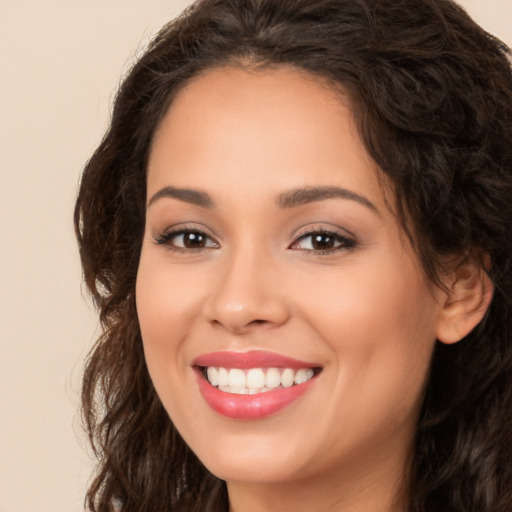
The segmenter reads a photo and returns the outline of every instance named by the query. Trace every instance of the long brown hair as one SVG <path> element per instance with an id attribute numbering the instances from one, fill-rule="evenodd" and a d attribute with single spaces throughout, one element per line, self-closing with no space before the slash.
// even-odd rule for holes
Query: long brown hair
<path id="1" fill-rule="evenodd" d="M 512 182 L 512 76 L 506 46 L 477 26 L 457 4 L 449 0 L 201 0 L 163 28 L 124 80 L 117 95 L 109 130 L 84 170 L 75 212 L 75 223 L 86 283 L 99 310 L 103 332 L 87 360 L 82 393 L 84 422 L 100 463 L 85 502 L 91 511 L 106 512 L 121 504 L 123 512 L 203 511 L 212 498 L 227 510 L 226 492 L 222 482 L 208 472 L 180 438 L 156 394 L 146 368 L 135 306 L 135 284 L 145 218 L 146 168 L 152 136 L 176 93 L 203 70 L 221 65 L 294 66 L 343 86 L 350 97 L 361 136 L 369 154 L 394 184 L 399 217 L 418 254 L 427 275 L 436 283 L 441 256 L 468 254 L 474 247 L 489 254 L 492 262 L 489 272 L 495 287 L 495 296 L 485 320 L 459 344 L 436 346 L 417 433 L 408 509 L 412 512 L 509 512 L 512 508 Z"/>

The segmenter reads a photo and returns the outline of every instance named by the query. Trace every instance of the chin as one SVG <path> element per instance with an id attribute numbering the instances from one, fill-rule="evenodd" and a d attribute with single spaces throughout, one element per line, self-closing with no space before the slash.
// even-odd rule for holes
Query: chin
<path id="1" fill-rule="evenodd" d="M 229 460 L 215 460 L 211 466 L 206 466 L 209 471 L 219 478 L 227 482 L 233 482 L 262 485 L 283 483 L 297 479 L 297 472 L 298 468 L 292 467 L 288 464 L 268 458 L 265 459 L 260 457 L 258 460 L 239 460 L 235 461 Z"/>
<path id="2" fill-rule="evenodd" d="M 198 449 L 195 453 L 210 472 L 219 478 L 228 482 L 239 482 L 255 484 L 273 484 L 293 480 L 305 474 L 304 468 L 309 467 L 304 453 L 296 446 L 289 448 L 281 446 L 277 447 L 272 443 L 267 443 L 260 441 L 251 447 L 249 442 L 243 443 L 246 445 L 237 448 L 227 446 L 223 448 L 219 443 L 215 443 L 216 449 L 212 451 L 211 444 L 204 450 Z"/>

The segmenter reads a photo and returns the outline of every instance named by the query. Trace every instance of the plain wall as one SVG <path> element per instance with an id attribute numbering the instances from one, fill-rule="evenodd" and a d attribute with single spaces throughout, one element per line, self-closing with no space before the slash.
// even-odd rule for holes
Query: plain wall
<path id="1" fill-rule="evenodd" d="M 95 314 L 82 295 L 81 274 L 72 226 L 72 213 L 80 172 L 86 160 L 100 140 L 107 123 L 112 98 L 121 74 L 155 31 L 190 2 L 186 0 L 31 0 L 0 0 L 0 382 L 0 512 L 78 512 L 83 510 L 83 497 L 92 467 L 86 443 L 77 421 L 79 381 L 84 358 L 94 338 L 97 325 Z M 512 45 L 512 2 L 508 0 L 462 0 L 461 4 L 487 29 Z"/>

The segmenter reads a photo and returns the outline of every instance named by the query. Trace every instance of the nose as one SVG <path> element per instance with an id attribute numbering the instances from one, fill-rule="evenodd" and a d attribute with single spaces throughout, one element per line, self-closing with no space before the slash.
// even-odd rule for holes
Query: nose
<path id="1" fill-rule="evenodd" d="M 222 261 L 221 266 L 215 280 L 214 290 L 207 303 L 205 311 L 208 321 L 217 327 L 221 327 L 235 334 L 244 334 L 259 329 L 277 327 L 286 323 L 290 316 L 289 299 L 286 295 L 279 278 L 280 271 L 272 258 L 264 257 L 255 249 L 248 248 L 242 253 L 234 254 Z"/>

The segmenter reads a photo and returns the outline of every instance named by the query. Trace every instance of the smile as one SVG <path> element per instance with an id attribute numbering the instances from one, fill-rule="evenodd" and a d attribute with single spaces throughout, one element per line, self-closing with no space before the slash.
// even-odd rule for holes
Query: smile
<path id="1" fill-rule="evenodd" d="M 302 384 L 311 379 L 315 374 L 315 370 L 311 368 L 304 368 L 296 370 L 292 368 L 254 368 L 247 370 L 236 368 L 215 367 L 211 366 L 204 369 L 205 376 L 210 384 L 223 392 L 242 395 L 246 394 L 251 395 L 267 392 L 279 388 L 288 388 L 293 386 Z"/>
<path id="2" fill-rule="evenodd" d="M 245 353 L 231 352 L 218 352 L 204 355 L 195 359 L 192 366 L 195 371 L 200 393 L 207 404 L 216 412 L 228 418 L 251 420 L 260 419 L 280 411 L 304 395 L 313 385 L 322 369 L 320 365 L 297 360 L 267 351 L 250 351 Z"/>

